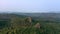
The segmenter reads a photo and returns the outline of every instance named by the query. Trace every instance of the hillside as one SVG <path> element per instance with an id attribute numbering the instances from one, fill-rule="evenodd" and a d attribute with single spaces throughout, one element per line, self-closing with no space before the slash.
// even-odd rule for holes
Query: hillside
<path id="1" fill-rule="evenodd" d="M 32 13 L 34 14 L 28 13 L 30 14 L 26 13 L 22 14 L 23 13 L 19 14 L 21 13 L 12 13 L 6 14 L 8 13 L 2 14 L 4 13 L 0 14 L 0 34 L 60 34 L 60 15 L 59 17 L 60 13 L 55 14 L 57 13 L 34 13 L 36 14 Z"/>

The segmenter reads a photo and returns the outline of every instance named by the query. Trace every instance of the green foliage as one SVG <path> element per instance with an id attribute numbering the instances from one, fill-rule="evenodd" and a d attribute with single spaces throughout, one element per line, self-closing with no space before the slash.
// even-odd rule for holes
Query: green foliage
<path id="1" fill-rule="evenodd" d="M 32 21 L 30 25 L 29 19 L 25 18 L 27 17 L 22 18 L 19 16 L 20 17 L 15 16 L 17 17 L 13 17 L 9 20 L 11 21 L 8 20 L 6 21 L 0 21 L 0 26 L 1 30 L 0 28 L 0 34 L 60 34 L 60 23 L 57 23 L 57 21 L 51 21 L 47 20 L 35 19 L 36 20 L 32 19 Z M 42 24 L 40 26 L 40 28 L 33 27 L 38 23 Z"/>

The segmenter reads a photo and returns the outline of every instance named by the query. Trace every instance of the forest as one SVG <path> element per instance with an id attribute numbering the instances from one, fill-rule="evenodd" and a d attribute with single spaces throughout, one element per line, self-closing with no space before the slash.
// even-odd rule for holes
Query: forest
<path id="1" fill-rule="evenodd" d="M 0 14 L 0 34 L 60 34 L 60 20 L 58 16 L 60 14 L 54 14 L 56 13 L 52 14 L 46 14 L 48 13 L 44 14 L 40 14 L 40 17 L 37 13 L 36 15 L 34 14 L 30 14 L 26 13 L 25 15 L 13 14 Z M 26 16 L 26 14 L 27 14 L 27 15 Z M 38 16 L 37 17 L 37 15 L 38 15 Z"/>

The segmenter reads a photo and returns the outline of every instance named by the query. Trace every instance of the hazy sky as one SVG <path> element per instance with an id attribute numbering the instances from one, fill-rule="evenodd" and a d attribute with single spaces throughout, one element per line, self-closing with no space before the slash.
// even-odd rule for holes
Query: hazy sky
<path id="1" fill-rule="evenodd" d="M 6 11 L 4 12 L 9 11 L 19 11 L 22 12 L 20 11 L 25 12 L 42 12 L 55 11 L 60 11 L 60 0 L 0 0 L 0 11 Z"/>

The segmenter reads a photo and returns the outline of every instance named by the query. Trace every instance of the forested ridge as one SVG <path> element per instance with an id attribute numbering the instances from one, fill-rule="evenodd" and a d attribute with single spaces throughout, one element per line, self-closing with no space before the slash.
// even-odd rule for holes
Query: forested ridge
<path id="1" fill-rule="evenodd" d="M 54 19 L 53 17 L 53 20 L 51 16 L 50 19 L 44 18 L 40 18 L 40 17 L 39 15 L 39 20 L 37 17 L 33 17 L 24 15 L 12 14 L 0 14 L 0 34 L 60 34 L 60 25 L 59 21 Z"/>

